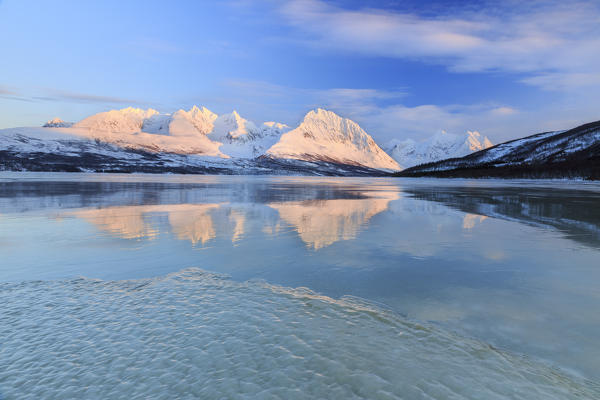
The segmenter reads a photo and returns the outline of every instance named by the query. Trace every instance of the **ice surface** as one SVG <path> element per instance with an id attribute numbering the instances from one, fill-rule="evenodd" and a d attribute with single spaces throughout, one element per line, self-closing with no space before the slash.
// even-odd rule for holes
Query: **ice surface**
<path id="1" fill-rule="evenodd" d="M 197 269 L 189 269 L 161 278 L 127 281 L 106 281 L 82 279 L 1 284 L 0 338 L 0 396 L 5 399 L 112 398 L 143 399 L 241 398 L 292 399 L 296 398 L 385 399 L 403 398 L 468 399 L 591 399 L 600 397 L 600 391 L 588 382 L 567 376 L 540 364 L 497 350 L 487 344 L 414 323 L 373 305 L 350 298 L 336 300 L 302 289 L 291 289 L 255 281 L 240 283 Z"/>

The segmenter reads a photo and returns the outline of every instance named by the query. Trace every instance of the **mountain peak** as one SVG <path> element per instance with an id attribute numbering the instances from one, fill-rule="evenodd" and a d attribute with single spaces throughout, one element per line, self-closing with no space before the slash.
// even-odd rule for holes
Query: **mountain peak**
<path id="1" fill-rule="evenodd" d="M 85 128 L 96 131 L 133 133 L 141 131 L 144 121 L 154 116 L 159 114 L 159 112 L 150 108 L 146 110 L 140 108 L 128 107 L 118 110 L 112 110 L 95 114 L 80 121 L 73 126 L 77 128 Z"/>
<path id="2" fill-rule="evenodd" d="M 123 114 L 131 114 L 144 116 L 146 118 L 159 113 L 156 109 L 149 108 L 145 110 L 140 108 L 130 106 L 119 110 L 112 110 L 108 112 L 117 112 Z"/>
<path id="3" fill-rule="evenodd" d="M 335 112 L 320 108 L 318 108 L 309 111 L 304 117 L 303 121 L 318 120 L 324 121 L 333 120 L 340 120 L 344 119 L 335 113 Z"/>
<path id="4" fill-rule="evenodd" d="M 400 169 L 397 163 L 383 151 L 365 131 L 356 123 L 349 119 L 343 118 L 333 112 L 320 108 L 308 112 L 298 127 L 282 135 L 280 141 L 270 148 L 267 153 L 276 158 L 288 158 L 309 161 L 327 161 L 345 164 L 352 164 L 372 168 L 396 170 Z"/>
<path id="5" fill-rule="evenodd" d="M 429 138 L 420 142 L 416 142 L 410 139 L 402 141 L 394 140 L 389 143 L 387 149 L 388 154 L 401 165 L 406 168 L 421 164 L 437 161 L 448 158 L 455 158 L 464 156 L 477 151 L 493 146 L 487 137 L 482 137 L 480 133 L 476 131 L 468 131 L 463 135 L 459 135 L 440 131 Z"/>
<path id="6" fill-rule="evenodd" d="M 240 116 L 236 110 L 234 110 L 230 113 L 221 115 L 214 120 L 214 128 L 210 134 L 211 138 L 218 141 L 225 142 L 234 140 L 247 138 L 259 131 L 253 122 L 247 120 Z"/>
<path id="7" fill-rule="evenodd" d="M 211 121 L 211 122 L 215 120 L 218 116 L 214 113 L 205 107 L 203 105 L 200 109 L 197 105 L 193 105 L 190 109 L 189 111 L 181 110 L 178 111 L 181 112 L 188 114 L 191 117 L 195 119 L 200 118 Z"/>
<path id="8" fill-rule="evenodd" d="M 46 122 L 43 126 L 44 127 L 58 128 L 65 127 L 70 127 L 74 124 L 72 123 L 66 122 L 61 119 L 57 117 L 54 118 Z"/>

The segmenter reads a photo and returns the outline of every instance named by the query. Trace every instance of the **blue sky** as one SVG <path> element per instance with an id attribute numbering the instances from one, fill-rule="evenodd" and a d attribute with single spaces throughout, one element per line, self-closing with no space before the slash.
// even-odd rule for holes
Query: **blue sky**
<path id="1" fill-rule="evenodd" d="M 166 112 L 198 104 L 220 113 L 236 110 L 253 121 L 277 120 L 294 126 L 311 107 L 329 108 L 360 123 L 377 140 L 383 142 L 393 138 L 423 138 L 442 130 L 457 133 L 476 129 L 496 142 L 545 130 L 560 129 L 600 119 L 600 3 L 596 1 L 569 2 L 547 1 L 516 2 L 404 1 L 239 0 L 207 1 L 54 1 L 0 0 L 0 128 L 38 125 L 56 116 L 72 122 L 97 112 L 129 106 L 150 107 Z"/>

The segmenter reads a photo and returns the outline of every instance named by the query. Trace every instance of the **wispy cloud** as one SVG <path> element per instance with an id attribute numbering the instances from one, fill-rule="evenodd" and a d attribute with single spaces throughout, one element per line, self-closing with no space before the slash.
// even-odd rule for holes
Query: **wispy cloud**
<path id="1" fill-rule="evenodd" d="M 226 81 L 223 93 L 261 109 L 269 111 L 269 119 L 274 116 L 284 117 L 283 122 L 293 125 L 311 108 L 324 107 L 356 121 L 380 142 L 385 142 L 394 138 L 411 138 L 416 139 L 428 137 L 441 130 L 457 133 L 462 133 L 468 130 L 479 130 L 486 134 L 491 134 L 494 140 L 512 138 L 521 133 L 529 133 L 528 129 L 534 129 L 531 133 L 535 132 L 536 126 L 526 125 L 516 130 L 517 122 L 522 123 L 526 114 L 510 105 L 494 103 L 463 105 L 448 105 L 442 106 L 431 104 L 408 106 L 402 104 L 405 94 L 403 90 L 383 90 L 363 88 L 306 89 L 283 86 L 265 82 L 247 81 Z M 287 114 L 286 110 L 295 110 L 293 114 Z M 253 108 L 245 107 L 247 111 L 253 112 Z"/>
<path id="2" fill-rule="evenodd" d="M 299 122 L 304 114 L 312 108 L 323 107 L 334 111 L 357 122 L 380 143 L 385 143 L 392 139 L 424 139 L 442 130 L 457 134 L 476 129 L 496 143 L 543 131 L 565 129 L 598 119 L 596 104 L 587 97 L 567 98 L 542 107 L 524 108 L 500 102 L 490 102 L 440 105 L 436 104 L 407 105 L 403 90 L 383 90 L 363 88 L 308 89 L 291 87 L 264 82 L 235 80 L 224 82 L 220 92 L 225 99 L 236 98 L 236 104 L 241 105 L 241 113 L 258 122 L 268 119 L 275 119 L 293 126 Z"/>
<path id="3" fill-rule="evenodd" d="M 17 92 L 10 88 L 3 86 L 0 85 L 0 95 L 11 96 L 17 96 L 18 94 Z"/>
<path id="4" fill-rule="evenodd" d="M 305 88 L 298 88 L 258 81 L 229 80 L 223 83 L 224 89 L 228 97 L 233 97 L 243 102 L 245 98 L 248 103 L 259 104 L 268 109 L 276 107 L 294 108 L 303 112 L 311 108 L 324 107 L 343 113 L 349 117 L 373 110 L 385 103 L 395 103 L 406 96 L 405 91 L 401 88 L 387 90 L 368 88 L 333 88 L 327 89 Z"/>
<path id="5" fill-rule="evenodd" d="M 73 92 L 50 88 L 34 89 L 19 89 L 0 85 L 0 97 L 10 100 L 33 102 L 60 102 L 90 104 L 119 105 L 149 105 L 149 102 L 128 98 Z"/>
<path id="6" fill-rule="evenodd" d="M 525 83 L 541 87 L 547 90 L 554 91 L 567 91 L 573 89 L 589 89 L 593 86 L 600 86 L 600 72 L 575 72 L 571 73 L 567 72 L 556 72 L 554 73 L 546 73 L 526 78 L 522 80 Z M 598 52 L 600 52 L 600 44 L 599 42 Z"/>
<path id="7" fill-rule="evenodd" d="M 30 102 L 35 101 L 27 96 L 24 96 L 15 88 L 8 86 L 0 85 L 0 98 L 2 99 L 16 101 L 26 102 Z"/>
<path id="8" fill-rule="evenodd" d="M 144 102 L 133 99 L 109 96 L 98 95 L 83 93 L 69 92 L 53 89 L 46 89 L 48 96 L 35 96 L 34 99 L 45 101 L 63 101 L 81 103 L 115 104 L 140 105 L 145 105 L 149 102 Z"/>
<path id="9" fill-rule="evenodd" d="M 425 17 L 421 15 L 378 9 L 346 10 L 318 0 L 292 0 L 284 4 L 280 10 L 290 25 L 302 32 L 304 43 L 314 47 L 340 50 L 374 56 L 414 59 L 446 65 L 450 70 L 458 72 L 501 71 L 525 74 L 529 76 L 524 82 L 547 89 L 556 89 L 553 83 L 558 82 L 558 89 L 567 89 L 575 85 L 598 84 L 597 67 L 600 63 L 600 3 L 592 1 L 567 2 L 550 0 L 524 3 L 511 1 L 452 14 Z"/>

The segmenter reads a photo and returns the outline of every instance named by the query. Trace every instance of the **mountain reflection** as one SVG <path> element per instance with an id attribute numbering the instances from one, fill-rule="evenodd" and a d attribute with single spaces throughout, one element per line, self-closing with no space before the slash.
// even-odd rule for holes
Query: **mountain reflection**
<path id="1" fill-rule="evenodd" d="M 151 212 L 147 207 L 142 207 L 131 206 L 129 207 L 115 207 L 100 209 L 95 209 L 78 211 L 66 214 L 66 216 L 73 216 L 84 219 L 94 225 L 100 230 L 114 236 L 126 239 L 131 239 L 150 238 L 156 236 L 158 230 L 152 227 L 144 218 L 144 214 Z"/>
<path id="2" fill-rule="evenodd" d="M 488 218 L 487 216 L 476 214 L 466 213 L 463 219 L 463 223 L 462 225 L 463 229 L 468 230 L 472 229 L 477 225 L 481 223 L 486 219 Z"/>
<path id="3" fill-rule="evenodd" d="M 208 212 L 219 207 L 218 204 L 186 205 L 185 203 L 184 207 L 174 210 L 168 210 L 168 219 L 173 233 L 181 240 L 187 240 L 194 244 L 199 243 L 204 244 L 216 236 L 213 220 Z"/>
<path id="4" fill-rule="evenodd" d="M 215 230 L 212 218 L 208 213 L 221 205 L 217 204 L 177 204 L 175 205 L 123 206 L 82 210 L 72 212 L 65 215 L 84 219 L 92 224 L 102 231 L 123 239 L 151 239 L 161 231 L 161 224 L 153 222 L 152 216 L 167 215 L 171 232 L 180 240 L 189 240 L 193 245 L 199 242 L 203 244 L 215 237 Z"/>
<path id="5" fill-rule="evenodd" d="M 386 210 L 390 201 L 397 199 L 399 195 L 395 192 L 377 192 L 378 197 L 359 199 L 313 200 L 294 202 L 269 203 L 269 207 L 277 210 L 282 220 L 295 227 L 302 241 L 315 250 L 323 248 L 341 240 L 349 240 L 355 238 L 361 226 L 365 225 L 375 215 Z"/>
<path id="6" fill-rule="evenodd" d="M 151 239 L 161 233 L 170 232 L 179 240 L 186 240 L 194 244 L 204 244 L 217 237 L 218 233 L 229 237 L 234 243 L 242 239 L 245 233 L 248 208 L 243 205 L 230 206 L 226 203 L 210 203 L 208 204 L 178 204 L 135 206 L 120 206 L 79 210 L 67 213 L 62 215 L 84 219 L 101 231 L 122 239 Z M 259 219 L 262 224 L 261 232 L 271 236 L 279 234 L 283 225 L 289 225 L 293 227 L 303 242 L 310 248 L 317 250 L 330 245 L 338 241 L 354 239 L 361 228 L 366 225 L 373 216 L 388 209 L 389 202 L 398 198 L 397 192 L 376 192 L 374 197 L 365 197 L 370 194 L 362 193 L 363 198 L 353 199 L 311 200 L 268 203 L 263 209 L 262 213 L 253 212 L 253 217 Z M 278 217 L 273 218 L 273 210 L 277 210 Z"/>
<path id="7" fill-rule="evenodd" d="M 463 229 L 472 229 L 477 223 L 481 223 L 486 217 L 498 218 L 538 226 L 550 226 L 561 232 L 568 238 L 580 244 L 596 248 L 600 247 L 600 193 L 591 191 L 556 189 L 540 187 L 470 187 L 466 186 L 444 187 L 416 187 L 403 187 L 404 193 L 414 199 L 435 202 L 466 213 L 463 222 Z"/>

